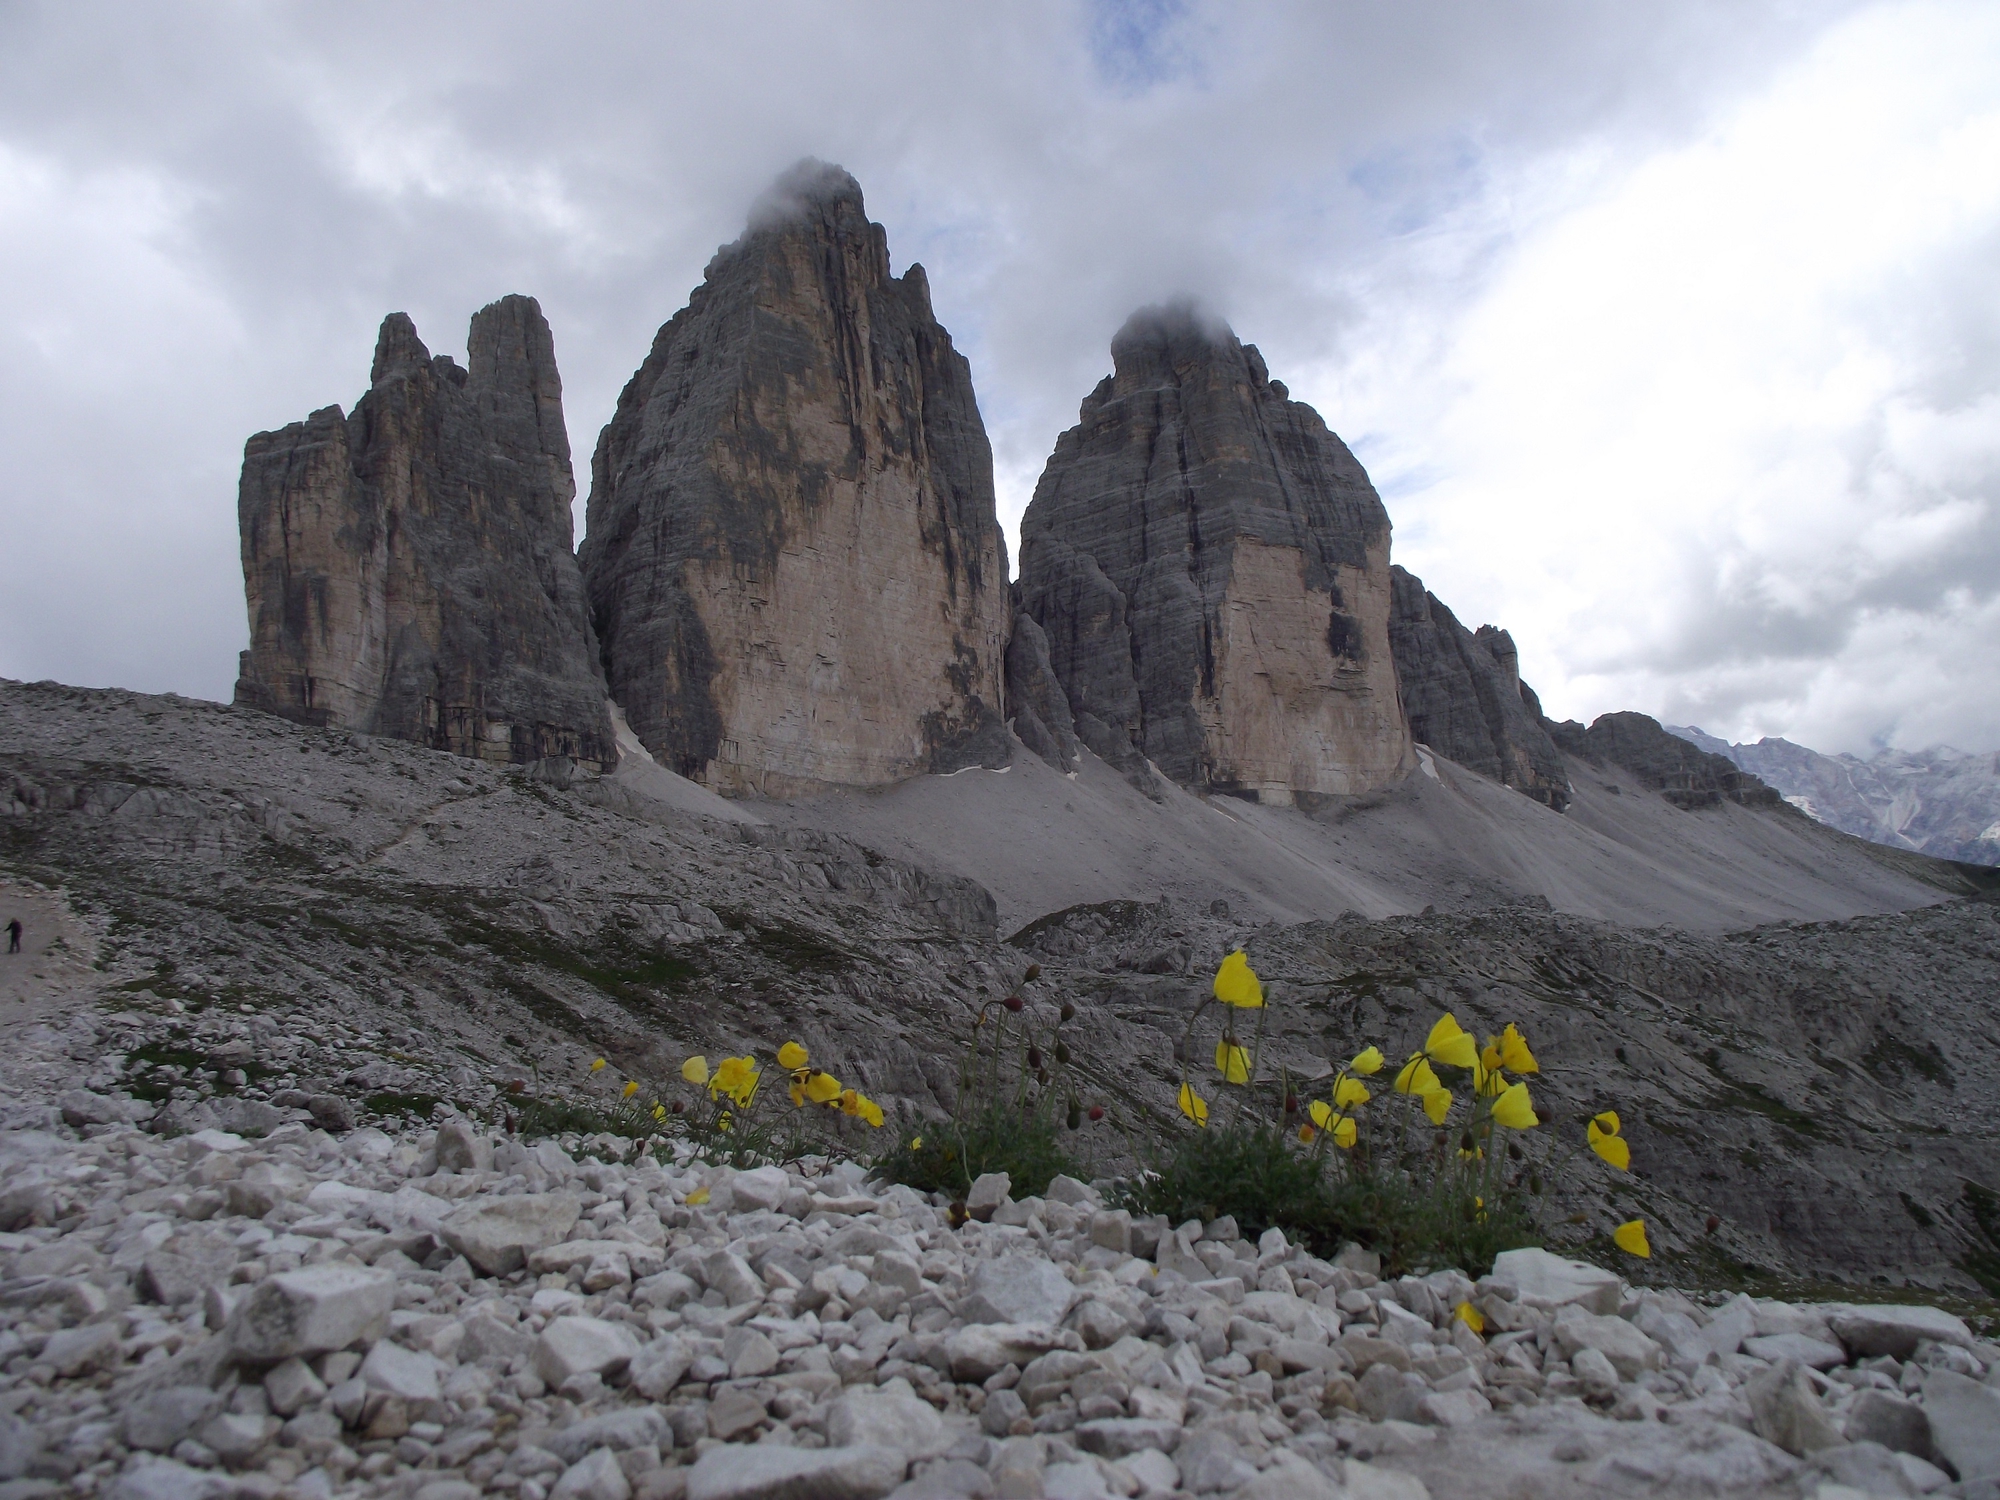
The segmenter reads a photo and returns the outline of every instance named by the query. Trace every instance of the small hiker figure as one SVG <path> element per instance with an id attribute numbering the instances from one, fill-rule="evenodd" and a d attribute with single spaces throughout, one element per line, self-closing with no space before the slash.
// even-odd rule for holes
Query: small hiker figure
<path id="1" fill-rule="evenodd" d="M 7 924 L 6 929 L 9 941 L 7 950 L 9 954 L 19 953 L 21 949 L 22 924 L 18 918 L 11 918 Z"/>

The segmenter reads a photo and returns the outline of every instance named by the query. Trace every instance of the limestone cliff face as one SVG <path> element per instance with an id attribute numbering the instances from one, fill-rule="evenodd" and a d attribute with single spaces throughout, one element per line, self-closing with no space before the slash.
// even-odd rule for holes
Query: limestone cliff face
<path id="1" fill-rule="evenodd" d="M 1023 521 L 1020 591 L 1023 610 L 1040 624 L 1082 740 L 1105 759 L 1138 773 L 1147 759 L 1181 785 L 1283 803 L 1305 796 L 1361 793 L 1398 779 L 1414 765 L 1410 733 L 1399 702 L 1388 635 L 1390 521 L 1363 469 L 1316 413 L 1270 379 L 1258 350 L 1181 306 L 1136 313 L 1113 342 L 1114 371 L 1082 404 L 1080 424 L 1061 436 Z"/>
<path id="2" fill-rule="evenodd" d="M 780 182 L 741 239 L 718 253 L 687 306 L 662 328 L 595 451 L 582 564 L 612 690 L 640 739 L 663 764 L 723 791 L 785 795 L 829 784 L 877 785 L 920 773 L 1007 762 L 1001 661 L 1008 622 L 1006 563 L 995 511 L 990 452 L 965 362 L 933 315 L 922 268 L 892 278 L 883 230 L 866 219 L 859 185 L 838 169 L 806 162 Z"/>
<path id="3" fill-rule="evenodd" d="M 1520 679 L 1517 651 L 1509 633 L 1489 625 L 1469 632 L 1420 580 L 1399 567 L 1392 568 L 1393 590 L 1389 634 L 1401 693 L 1414 739 L 1449 759 L 1518 790 L 1560 812 L 1572 797 L 1560 753 L 1542 723 L 1539 703 Z"/>
<path id="4" fill-rule="evenodd" d="M 1632 772 L 1642 783 L 1684 811 L 1715 806 L 1726 800 L 1748 807 L 1775 807 L 1783 801 L 1780 793 L 1721 755 L 1711 753 L 1669 732 L 1655 718 L 1628 710 L 1599 716 L 1587 728 L 1577 721 L 1545 722 L 1552 739 L 1567 755 L 1596 764 L 1611 763 Z"/>
<path id="5" fill-rule="evenodd" d="M 617 759 L 603 683 L 572 543 L 573 481 L 551 333 L 534 299 L 512 295 L 483 309 L 472 319 L 465 370 L 446 356 L 431 357 L 406 314 L 391 314 L 382 324 L 368 390 L 348 417 L 336 406 L 248 441 L 240 484 L 239 517 L 251 639 L 236 690 L 237 701 L 311 724 L 348 727 L 503 763 L 563 756 L 603 768 Z"/>

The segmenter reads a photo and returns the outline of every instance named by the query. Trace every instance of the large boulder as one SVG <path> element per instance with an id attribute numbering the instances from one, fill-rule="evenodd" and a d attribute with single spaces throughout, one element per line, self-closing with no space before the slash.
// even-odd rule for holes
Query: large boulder
<path id="1" fill-rule="evenodd" d="M 1040 626 L 1082 742 L 1142 782 L 1147 761 L 1181 785 L 1275 802 L 1366 792 L 1401 778 L 1416 765 L 1389 649 L 1389 520 L 1362 467 L 1318 415 L 1270 378 L 1259 352 L 1184 304 L 1135 313 L 1112 343 L 1114 370 L 1083 402 L 1079 424 L 1060 437 L 1022 523 L 1021 606 Z"/>
<path id="2" fill-rule="evenodd" d="M 995 508 L 991 456 L 966 363 L 934 316 L 922 267 L 892 277 L 884 230 L 867 219 L 859 185 L 839 168 L 806 161 L 773 187 L 741 239 L 717 252 L 687 306 L 662 328 L 596 446 L 582 563 L 612 687 L 633 731 L 662 765 L 723 791 L 784 794 L 830 784 L 869 785 L 1009 760 L 1002 708 L 1002 650 L 1009 618 L 1006 557 Z"/>
<path id="3" fill-rule="evenodd" d="M 601 669 L 572 545 L 573 478 L 551 333 L 534 299 L 509 295 L 472 319 L 467 368 L 429 352 L 406 314 L 392 313 L 381 326 L 369 387 L 349 417 L 332 405 L 278 431 L 256 434 L 246 444 L 238 514 L 252 645 L 243 655 L 236 701 L 306 723 L 365 731 L 505 764 L 562 758 L 608 769 L 617 758 Z"/>

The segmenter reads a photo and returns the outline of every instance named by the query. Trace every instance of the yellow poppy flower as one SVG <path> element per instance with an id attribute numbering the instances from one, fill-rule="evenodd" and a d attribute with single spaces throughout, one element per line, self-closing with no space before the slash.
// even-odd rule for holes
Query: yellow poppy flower
<path id="1" fill-rule="evenodd" d="M 1239 949 L 1227 956 L 1219 967 L 1214 982 L 1213 991 L 1216 998 L 1226 1004 L 1238 1008 L 1260 1008 L 1264 1003 L 1263 993 L 1257 976 L 1249 964 L 1245 952 Z"/>
<path id="2" fill-rule="evenodd" d="M 656 1121 L 663 1122 L 667 1119 L 667 1112 L 664 1106 L 657 1103 L 653 1107 L 652 1114 Z"/>
<path id="3" fill-rule="evenodd" d="M 1205 1126 L 1208 1118 L 1208 1109 L 1206 1101 L 1193 1091 L 1191 1085 L 1184 1083 L 1181 1087 L 1177 1101 L 1181 1113 L 1199 1126 Z"/>
<path id="4" fill-rule="evenodd" d="M 1434 1061 L 1453 1066 L 1469 1068 L 1478 1060 L 1478 1048 L 1473 1038 L 1460 1027 L 1451 1013 L 1447 1012 L 1433 1027 L 1423 1047 L 1424 1054 Z"/>
<path id="5" fill-rule="evenodd" d="M 798 1069 L 806 1065 L 808 1058 L 807 1049 L 794 1041 L 783 1044 L 776 1054 L 779 1066 L 789 1071 Z"/>
<path id="6" fill-rule="evenodd" d="M 622 1098 L 629 1099 L 635 1095 L 639 1090 L 639 1084 L 635 1081 L 628 1081 L 624 1086 L 621 1096 Z"/>
<path id="7" fill-rule="evenodd" d="M 1423 1106 L 1426 1114 L 1434 1125 L 1443 1125 L 1453 1102 L 1451 1092 L 1447 1089 L 1439 1087 L 1423 1095 Z"/>
<path id="8" fill-rule="evenodd" d="M 1227 1084 L 1247 1084 L 1249 1077 L 1249 1055 L 1246 1049 L 1225 1039 L 1218 1042 L 1215 1053 L 1215 1065 Z"/>
<path id="9" fill-rule="evenodd" d="M 872 1127 L 879 1128 L 884 1124 L 884 1113 L 877 1102 L 864 1096 L 860 1099 L 859 1117 Z"/>
<path id="10" fill-rule="evenodd" d="M 1607 1135 L 1616 1136 L 1621 1132 L 1621 1121 L 1616 1111 L 1605 1111 L 1595 1115 L 1590 1123 Z"/>
<path id="11" fill-rule="evenodd" d="M 1351 1149 L 1355 1144 L 1358 1137 L 1358 1128 L 1354 1119 L 1343 1115 L 1334 1124 L 1331 1131 L 1332 1138 L 1341 1149 Z"/>
<path id="12" fill-rule="evenodd" d="M 1384 1058 L 1379 1048 L 1371 1045 L 1355 1056 L 1349 1064 L 1349 1071 L 1366 1076 L 1371 1076 L 1379 1071 L 1384 1064 Z"/>
<path id="13" fill-rule="evenodd" d="M 909 1143 L 909 1149 L 914 1150 L 922 1149 L 923 1139 L 920 1135 L 911 1139 Z"/>
<path id="14" fill-rule="evenodd" d="M 1455 1309 L 1454 1316 L 1475 1334 L 1483 1334 L 1485 1323 L 1483 1316 L 1470 1301 L 1462 1301 Z"/>
<path id="15" fill-rule="evenodd" d="M 1524 1037 L 1515 1024 L 1509 1022 L 1500 1039 L 1502 1063 L 1507 1069 L 1516 1073 L 1535 1073 L 1539 1071 L 1538 1064 Z"/>
<path id="16" fill-rule="evenodd" d="M 1475 1093 L 1488 1095 L 1500 1093 L 1506 1086 L 1503 1073 L 1497 1068 L 1488 1069 L 1483 1057 L 1474 1060 L 1472 1067 L 1473 1083 Z"/>
<path id="17" fill-rule="evenodd" d="M 1369 1090 L 1356 1080 L 1349 1078 L 1341 1078 L 1335 1084 L 1332 1101 L 1335 1107 L 1344 1110 L 1354 1108 L 1366 1103 L 1372 1097 Z"/>
<path id="18" fill-rule="evenodd" d="M 839 1099 L 842 1093 L 842 1085 L 831 1075 L 823 1072 L 813 1073 L 805 1087 L 805 1094 L 813 1103 L 826 1104 Z"/>
<path id="19" fill-rule="evenodd" d="M 603 1069 L 607 1064 L 606 1059 L 600 1056 L 593 1061 L 589 1066 L 589 1071 L 593 1074 Z"/>
<path id="20" fill-rule="evenodd" d="M 1411 1059 L 1398 1074 L 1394 1084 L 1395 1093 L 1425 1095 L 1442 1087 L 1427 1059 L 1420 1055 Z"/>
<path id="21" fill-rule="evenodd" d="M 686 1081 L 698 1085 L 704 1085 L 709 1082 L 710 1072 L 704 1056 L 697 1055 L 689 1058 L 682 1064 L 681 1075 Z"/>
<path id="22" fill-rule="evenodd" d="M 1500 1037 L 1494 1036 L 1489 1038 L 1481 1052 L 1479 1062 L 1485 1072 L 1495 1072 L 1500 1070 L 1504 1064 Z"/>
<path id="23" fill-rule="evenodd" d="M 685 1202 L 688 1206 L 696 1207 L 707 1204 L 710 1199 L 709 1189 L 705 1187 L 700 1187 L 686 1194 Z"/>
<path id="24" fill-rule="evenodd" d="M 807 1102 L 806 1083 L 798 1074 L 794 1074 L 789 1086 L 789 1096 L 795 1107 L 803 1107 Z"/>
<path id="25" fill-rule="evenodd" d="M 729 1097 L 741 1107 L 748 1107 L 754 1096 L 761 1074 L 752 1056 L 725 1058 L 717 1067 L 710 1081 L 711 1098 L 720 1095 Z"/>
<path id="26" fill-rule="evenodd" d="M 1321 1129 L 1332 1130 L 1335 1113 L 1326 1102 L 1315 1100 L 1308 1104 L 1308 1115 L 1312 1122 Z"/>
<path id="27" fill-rule="evenodd" d="M 861 1097 L 857 1090 L 850 1088 L 842 1092 L 839 1099 L 841 1112 L 851 1117 L 860 1115 L 859 1101 Z"/>
<path id="28" fill-rule="evenodd" d="M 1621 1171 L 1629 1171 L 1631 1155 L 1628 1143 L 1613 1132 L 1604 1130 L 1599 1123 L 1603 1116 L 1591 1119 L 1587 1127 L 1587 1139 L 1592 1150 L 1605 1161 Z"/>
<path id="29" fill-rule="evenodd" d="M 1315 1138 L 1316 1134 L 1314 1126 L 1307 1124 L 1301 1124 L 1298 1129 L 1298 1138 L 1302 1144 L 1310 1145 Z"/>
<path id="30" fill-rule="evenodd" d="M 1529 1091 L 1525 1083 L 1515 1082 L 1496 1098 L 1492 1107 L 1492 1118 L 1498 1124 L 1514 1130 L 1525 1130 L 1533 1128 L 1540 1122 L 1532 1107 Z"/>
<path id="31" fill-rule="evenodd" d="M 1644 1222 L 1640 1220 L 1632 1220 L 1618 1227 L 1613 1234 L 1614 1245 L 1627 1253 L 1640 1258 L 1650 1258 L 1650 1248 Z"/>

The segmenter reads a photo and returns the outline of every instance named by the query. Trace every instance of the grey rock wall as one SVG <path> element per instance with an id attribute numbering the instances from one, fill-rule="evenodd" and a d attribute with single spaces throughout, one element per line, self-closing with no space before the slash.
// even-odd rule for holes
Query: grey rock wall
<path id="1" fill-rule="evenodd" d="M 1520 681 L 1517 650 L 1508 632 L 1489 625 L 1470 632 L 1414 575 L 1392 567 L 1393 588 L 1389 630 L 1399 687 L 1414 739 L 1454 762 L 1508 785 L 1560 812 L 1572 797 L 1560 753 L 1542 724 L 1539 703 Z"/>
<path id="2" fill-rule="evenodd" d="M 1006 652 L 1006 694 L 1011 726 L 1026 747 L 1060 771 L 1075 771 L 1080 761 L 1081 751 L 1067 697 L 1051 665 L 1046 634 L 1029 615 L 1017 614 Z"/>
<path id="3" fill-rule="evenodd" d="M 788 795 L 827 785 L 879 785 L 927 772 L 1007 763 L 1001 662 L 1009 615 L 1005 551 L 995 512 L 991 457 L 966 363 L 934 316 L 922 267 L 892 278 L 884 230 L 867 219 L 859 185 L 842 170 L 812 161 L 795 168 L 769 194 L 742 238 L 717 253 L 687 306 L 662 328 L 596 446 L 582 563 L 612 691 L 641 741 L 664 765 L 722 791 Z"/>
<path id="4" fill-rule="evenodd" d="M 1683 809 L 1717 806 L 1725 799 L 1746 806 L 1774 806 L 1782 801 L 1780 794 L 1724 757 L 1706 751 L 1668 732 L 1656 719 L 1633 711 L 1602 715 L 1586 727 L 1574 720 L 1547 724 L 1552 739 L 1568 755 L 1595 763 L 1611 763 L 1632 772 L 1642 783 Z"/>
<path id="5" fill-rule="evenodd" d="M 1362 467 L 1313 410 L 1271 379 L 1257 350 L 1183 305 L 1136 313 L 1113 341 L 1114 370 L 1082 404 L 1079 424 L 1061 436 L 1022 521 L 1021 607 L 1041 626 L 1084 744 L 1140 780 L 1147 760 L 1183 786 L 1275 801 L 1363 792 L 1401 778 L 1414 763 L 1388 645 L 1390 521 Z"/>
<path id="6" fill-rule="evenodd" d="M 482 309 L 471 321 L 467 368 L 429 353 L 406 314 L 392 313 L 382 324 L 367 392 L 347 416 L 336 405 L 247 442 L 239 493 L 239 516 L 251 642 L 243 656 L 236 701 L 309 724 L 356 729 L 502 763 L 565 757 L 605 768 L 616 759 L 603 682 L 572 545 L 573 478 L 551 333 L 535 299 L 511 295 Z"/>

